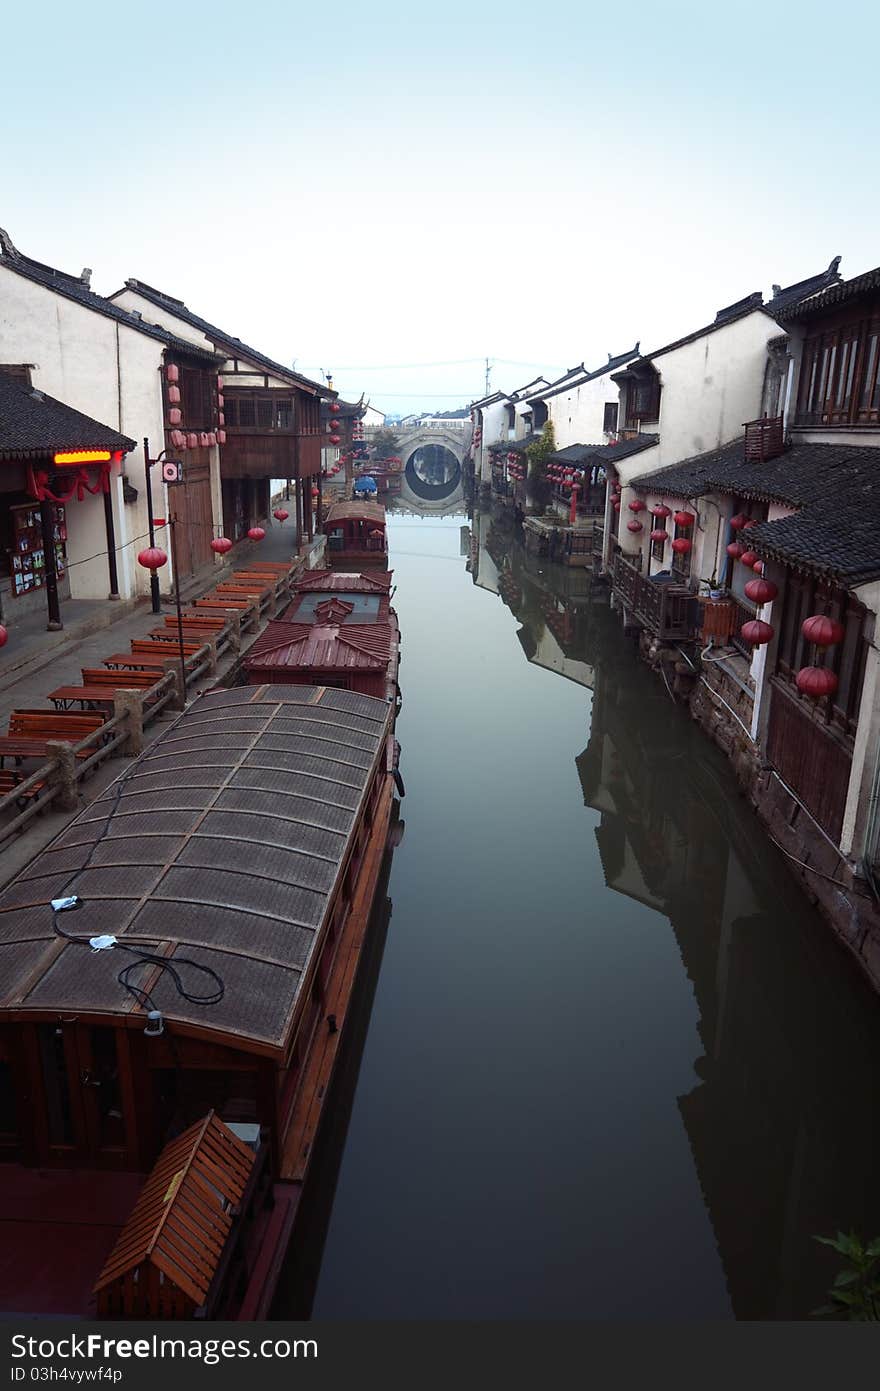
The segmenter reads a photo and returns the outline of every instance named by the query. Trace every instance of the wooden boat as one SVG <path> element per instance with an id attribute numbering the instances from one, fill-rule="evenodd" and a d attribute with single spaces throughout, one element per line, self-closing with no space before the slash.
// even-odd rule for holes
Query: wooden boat
<path id="1" fill-rule="evenodd" d="M 331 505 L 324 520 L 324 530 L 326 534 L 327 557 L 333 569 L 358 570 L 365 566 L 387 568 L 388 558 L 385 508 L 377 502 L 340 501 Z"/>
<path id="2" fill-rule="evenodd" d="M 397 615 L 389 601 L 391 571 L 377 572 L 377 578 L 324 570 L 304 577 L 283 617 L 270 622 L 246 653 L 242 667 L 250 684 L 273 683 L 313 684 L 354 691 L 388 700 L 399 708 L 398 680 L 400 631 Z"/>
<path id="3" fill-rule="evenodd" d="M 7 1314 L 163 1318 L 261 1318 L 267 1315 L 327 1096 L 384 853 L 393 803 L 396 752 L 389 701 L 324 686 L 265 685 L 213 691 L 201 697 L 0 894 L 0 1305 Z"/>

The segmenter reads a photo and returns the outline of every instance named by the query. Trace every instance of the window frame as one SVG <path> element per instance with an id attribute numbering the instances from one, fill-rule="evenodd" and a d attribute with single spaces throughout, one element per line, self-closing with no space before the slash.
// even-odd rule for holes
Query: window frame
<path id="1" fill-rule="evenodd" d="M 802 347 L 794 428 L 855 428 L 876 427 L 880 422 L 880 311 L 876 308 L 857 317 L 842 319 L 806 337 Z"/>

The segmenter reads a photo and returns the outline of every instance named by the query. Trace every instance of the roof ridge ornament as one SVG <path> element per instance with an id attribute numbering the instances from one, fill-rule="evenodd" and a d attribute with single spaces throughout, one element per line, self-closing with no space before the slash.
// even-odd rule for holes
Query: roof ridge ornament
<path id="1" fill-rule="evenodd" d="M 0 247 L 4 256 L 10 259 L 19 259 L 21 254 L 15 246 L 6 230 L 0 227 Z"/>

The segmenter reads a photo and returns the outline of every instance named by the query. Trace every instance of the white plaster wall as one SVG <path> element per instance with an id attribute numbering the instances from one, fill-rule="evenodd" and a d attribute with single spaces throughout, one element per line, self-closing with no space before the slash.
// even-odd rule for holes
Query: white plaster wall
<path id="1" fill-rule="evenodd" d="M 119 479 L 113 488 L 120 594 L 147 593 L 149 576 L 136 565 L 136 553 L 145 543 L 147 529 L 141 440 L 147 435 L 156 453 L 164 443 L 161 385 L 162 343 L 6 269 L 0 262 L 0 360 L 33 363 L 33 386 L 136 440 L 136 453 L 127 456 L 123 466 L 139 494 L 137 504 L 123 506 Z M 92 501 L 68 504 L 69 553 L 72 596 L 88 598 L 106 597 L 109 585 L 101 499 L 94 499 L 101 519 L 99 543 L 90 518 L 75 519 L 72 514 Z M 97 551 L 100 556 L 87 564 L 72 563 Z M 80 551 L 80 545 L 93 547 Z"/>
<path id="2" fill-rule="evenodd" d="M 739 436 L 745 422 L 756 418 L 760 411 L 768 340 L 779 335 L 779 327 L 767 314 L 757 311 L 655 359 L 662 383 L 659 430 L 659 463 L 661 467 L 718 447 Z"/>
<path id="3" fill-rule="evenodd" d="M 605 444 L 608 438 L 603 431 L 605 402 L 618 402 L 619 392 L 617 384 L 611 381 L 610 376 L 606 375 L 572 387 L 546 399 L 549 419 L 553 421 L 557 448 L 561 449 L 572 444 Z"/>
<path id="4" fill-rule="evenodd" d="M 502 400 L 481 409 L 483 424 L 483 433 L 480 454 L 480 479 L 485 482 L 491 481 L 491 470 L 489 454 L 489 446 L 507 437 L 507 419 L 506 402 Z"/>

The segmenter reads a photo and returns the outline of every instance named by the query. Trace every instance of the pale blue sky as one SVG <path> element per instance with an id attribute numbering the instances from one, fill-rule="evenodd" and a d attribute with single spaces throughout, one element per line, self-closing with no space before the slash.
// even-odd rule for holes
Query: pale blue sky
<path id="1" fill-rule="evenodd" d="M 484 355 L 497 360 L 492 385 L 512 388 L 535 375 L 630 348 L 657 346 L 710 320 L 718 308 L 750 292 L 811 275 L 840 252 L 846 277 L 880 263 L 877 178 L 877 7 L 744 0 L 728 12 L 683 0 L 656 5 L 443 3 L 432 12 L 384 1 L 320 9 L 299 3 L 123 5 L 85 2 L 4 16 L 0 101 L 4 135 L 0 220 L 22 251 L 69 270 L 92 266 L 94 288 L 109 294 L 131 274 L 159 286 L 249 342 L 315 376 L 328 369 L 347 396 L 366 391 L 382 409 L 452 408 L 482 393 Z M 399 366 L 454 361 L 451 367 Z"/>

